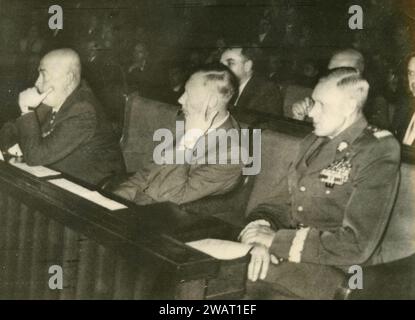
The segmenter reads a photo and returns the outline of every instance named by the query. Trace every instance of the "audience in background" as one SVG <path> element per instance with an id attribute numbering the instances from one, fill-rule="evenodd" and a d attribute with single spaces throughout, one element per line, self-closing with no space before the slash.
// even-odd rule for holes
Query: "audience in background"
<path id="1" fill-rule="evenodd" d="M 241 85 L 239 94 L 234 98 L 239 110 L 246 107 L 252 110 L 269 112 L 286 117 L 302 118 L 292 115 L 294 108 L 286 108 L 286 103 L 291 101 L 290 97 L 283 98 L 286 92 L 292 94 L 294 88 L 300 88 L 301 95 L 314 85 L 320 75 L 320 63 L 330 56 L 332 46 L 354 48 L 334 54 L 328 69 L 349 65 L 363 73 L 370 83 L 371 88 L 365 114 L 369 122 L 386 129 L 394 129 L 401 110 L 404 76 L 399 70 L 406 55 L 412 51 L 411 33 L 412 23 L 398 6 L 386 1 L 370 1 L 365 7 L 366 29 L 358 31 L 340 30 L 339 23 L 346 13 L 329 3 L 301 9 L 282 0 L 271 0 L 254 9 L 212 11 L 189 8 L 177 8 L 170 10 L 160 7 L 160 16 L 154 16 L 146 5 L 137 3 L 132 0 L 124 0 L 124 7 L 132 9 L 90 10 L 84 2 L 76 3 L 65 20 L 65 29 L 59 31 L 46 29 L 47 12 L 24 12 L 14 19 L 16 11 L 2 13 L 0 47 L 2 57 L 1 66 L 3 74 L 0 90 L 5 98 L 1 119 L 11 119 L 15 113 L 17 92 L 34 81 L 40 57 L 48 50 L 55 48 L 70 47 L 79 51 L 84 64 L 85 76 L 113 122 L 115 128 L 120 129 L 126 95 L 138 90 L 140 95 L 173 103 L 183 87 L 184 78 L 203 65 L 221 60 L 228 42 L 250 43 L 236 55 L 243 59 L 245 68 L 251 65 L 252 70 L 240 72 L 233 66 Z M 225 11 L 230 12 L 229 21 L 226 16 Z M 234 48 L 228 52 L 237 53 Z M 244 21 L 244 27 L 238 21 Z"/>
<path id="2" fill-rule="evenodd" d="M 353 49 L 347 49 L 335 52 L 331 58 L 328 64 L 328 70 L 332 70 L 345 67 L 354 69 L 361 74 L 363 73 L 365 66 L 364 58 L 361 53 Z M 292 117 L 295 119 L 305 121 L 311 121 L 308 117 L 308 111 L 312 105 L 312 101 L 309 96 L 299 101 L 292 105 Z"/>

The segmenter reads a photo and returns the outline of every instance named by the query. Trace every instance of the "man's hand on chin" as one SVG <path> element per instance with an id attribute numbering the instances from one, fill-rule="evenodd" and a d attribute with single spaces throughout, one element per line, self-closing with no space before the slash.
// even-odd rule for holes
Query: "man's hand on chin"
<path id="1" fill-rule="evenodd" d="M 43 93 L 39 93 L 37 89 L 34 87 L 25 90 L 20 93 L 19 96 L 18 102 L 22 113 L 23 114 L 27 113 L 31 111 L 29 108 L 35 108 L 39 106 L 42 102 L 53 90 L 53 88 L 49 88 L 48 90 Z"/>

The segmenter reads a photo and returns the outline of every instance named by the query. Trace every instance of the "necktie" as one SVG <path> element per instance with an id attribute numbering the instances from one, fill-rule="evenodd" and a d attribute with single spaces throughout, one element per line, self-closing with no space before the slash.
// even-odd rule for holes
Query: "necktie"
<path id="1" fill-rule="evenodd" d="M 306 161 L 307 167 L 315 159 L 324 147 L 330 140 L 329 138 L 325 137 L 320 137 L 315 143 L 317 145 L 315 148 L 307 158 Z"/>
<path id="2" fill-rule="evenodd" d="M 49 128 L 51 128 L 47 131 L 43 133 L 42 132 L 42 137 L 44 138 L 48 136 L 53 132 L 54 128 L 55 121 L 56 115 L 57 112 L 55 111 L 54 110 L 51 114 L 51 118 L 49 122 Z"/>
<path id="3" fill-rule="evenodd" d="M 403 144 L 411 146 L 413 143 L 415 139 L 415 113 L 414 113 L 408 126 L 408 128 L 405 135 L 403 140 Z"/>

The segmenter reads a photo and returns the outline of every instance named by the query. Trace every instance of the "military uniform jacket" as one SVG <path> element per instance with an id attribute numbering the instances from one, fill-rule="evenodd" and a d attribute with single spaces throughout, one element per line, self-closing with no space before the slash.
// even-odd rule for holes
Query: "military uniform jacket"
<path id="1" fill-rule="evenodd" d="M 101 110 L 98 102 L 87 85 L 83 82 L 66 100 L 58 112 L 53 113 L 51 108 L 41 104 L 34 112 L 30 112 L 20 117 L 16 121 L 5 124 L 0 132 L 0 147 L 5 150 L 16 143 L 20 144 L 24 160 L 29 165 L 45 165 L 89 183 L 95 184 L 106 177 L 122 171 L 124 166 L 120 148 L 111 126 Z"/>
<path id="2" fill-rule="evenodd" d="M 339 266 L 345 266 L 357 264 L 373 264 L 380 252 L 381 241 L 390 218 L 391 210 L 396 194 L 399 177 L 400 152 L 398 143 L 388 131 L 381 131 L 367 126 L 366 119 L 361 119 L 334 138 L 325 143 L 321 144 L 322 139 L 310 133 L 302 142 L 296 159 L 292 164 L 286 177 L 275 191 L 276 195 L 254 209 L 249 216 L 250 220 L 265 219 L 277 233 L 270 248 L 270 253 L 278 257 L 294 262 L 300 262 Z M 327 183 L 327 169 L 340 161 L 344 176 L 349 175 L 345 183 Z M 311 162 L 307 163 L 311 155 L 315 155 Z"/>

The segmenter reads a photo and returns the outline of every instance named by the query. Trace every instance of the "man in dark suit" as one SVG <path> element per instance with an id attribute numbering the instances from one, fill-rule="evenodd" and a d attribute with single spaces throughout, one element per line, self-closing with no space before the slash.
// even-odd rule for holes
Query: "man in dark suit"
<path id="1" fill-rule="evenodd" d="M 240 234 L 241 242 L 254 245 L 248 271 L 248 298 L 284 298 L 331 299 L 352 265 L 373 265 L 387 261 L 393 247 L 382 240 L 391 216 L 391 211 L 396 195 L 399 178 L 400 152 L 399 144 L 390 132 L 370 127 L 364 117 L 362 109 L 367 98 L 369 85 L 359 73 L 350 69 L 337 69 L 321 80 L 314 90 L 312 97 L 314 104 L 308 114 L 313 120 L 315 131 L 303 140 L 296 158 L 272 197 L 255 208 L 249 215 L 250 222 Z"/>
<path id="2" fill-rule="evenodd" d="M 258 75 L 254 69 L 256 57 L 255 50 L 236 46 L 236 47 L 229 48 L 221 55 L 221 63 L 229 67 L 238 79 L 239 83 L 239 87 L 238 94 L 235 101 L 233 110 L 237 111 L 247 109 L 273 114 L 279 116 L 283 116 L 282 103 L 282 97 L 276 85 L 272 82 Z"/>
<path id="3" fill-rule="evenodd" d="M 243 165 L 239 158 L 239 139 L 230 139 L 232 143 L 228 143 L 229 134 L 236 134 L 239 138 L 239 126 L 229 113 L 227 109 L 229 102 L 236 90 L 236 80 L 231 72 L 225 66 L 219 65 L 215 67 L 208 67 L 194 73 L 186 83 L 184 94 L 180 97 L 179 102 L 182 106 L 185 118 L 183 134 L 176 134 L 177 139 L 166 146 L 164 150 L 159 150 L 159 146 L 154 150 L 153 161 L 146 168 L 142 168 L 113 191 L 118 195 L 142 205 L 151 203 L 168 201 L 178 204 L 188 203 L 208 196 L 224 194 L 234 189 L 241 182 Z M 226 148 L 221 148 L 222 143 L 226 144 Z M 225 159 L 224 163 L 219 159 Z"/>
<path id="4" fill-rule="evenodd" d="M 22 151 L 24 160 L 28 165 L 47 165 L 54 169 L 93 184 L 97 183 L 104 178 L 122 170 L 123 166 L 122 156 L 111 126 L 105 117 L 98 102 L 89 88 L 81 80 L 81 64 L 78 54 L 70 49 L 59 49 L 50 52 L 41 59 L 39 70 L 39 76 L 34 87 L 21 92 L 19 96 L 19 104 L 22 115 L 13 122 L 6 123 L 0 131 L 0 147 L 4 151 L 14 144 L 18 143 Z"/>

